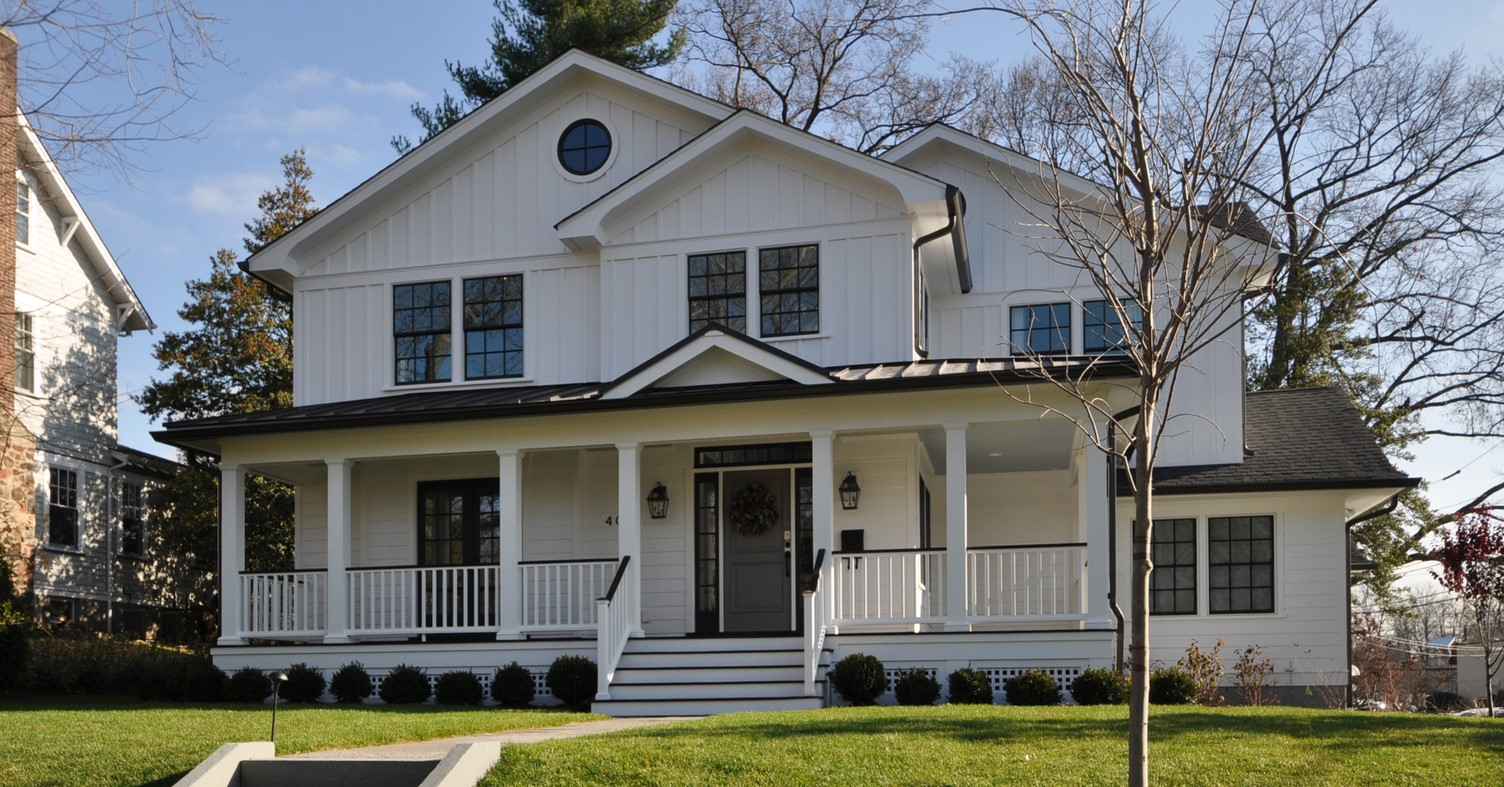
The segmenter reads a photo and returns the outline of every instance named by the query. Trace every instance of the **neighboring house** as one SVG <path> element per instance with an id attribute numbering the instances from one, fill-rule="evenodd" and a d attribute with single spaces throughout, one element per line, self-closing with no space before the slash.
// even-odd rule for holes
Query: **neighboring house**
<path id="1" fill-rule="evenodd" d="M 1037 163 L 943 127 L 930 128 L 877 159 L 573 51 L 393 164 L 244 263 L 247 270 L 293 296 L 297 348 L 292 409 L 168 424 L 158 439 L 222 458 L 222 632 L 213 657 L 224 668 L 363 663 L 378 677 L 398 662 L 480 674 L 516 660 L 540 674 L 558 654 L 588 654 L 601 665 L 597 710 L 620 715 L 820 705 L 824 665 L 854 651 L 875 654 L 890 668 L 985 669 L 997 685 L 1019 670 L 1043 667 L 1062 680 L 1119 659 L 1123 635 L 1131 511 L 1104 459 L 1067 420 L 1019 399 L 1075 407 L 1038 379 L 1038 370 L 1085 371 L 1101 396 L 1130 399 L 1131 368 L 1113 352 L 1117 326 L 1071 271 L 1034 255 L 1013 190 L 1037 184 Z M 1341 392 L 1327 389 L 1244 395 L 1239 324 L 1182 378 L 1175 406 L 1188 417 L 1161 449 L 1155 658 L 1172 663 L 1192 640 L 1264 647 L 1289 698 L 1341 695 L 1347 686 L 1347 525 L 1415 483 L 1390 467 Z M 277 573 L 244 572 L 244 489 L 249 473 L 287 481 L 297 488 L 296 569 Z M 1009 355 L 1010 342 L 1051 356 Z"/>
<path id="2" fill-rule="evenodd" d="M 19 111 L 0 124 L 0 150 L 14 152 L 15 191 L 5 195 L 16 221 L 0 223 L 0 299 L 9 315 L 0 334 L 0 416 L 4 421 L 5 450 L 0 457 L 0 547 L 41 622 L 95 630 L 146 632 L 157 626 L 162 603 L 152 577 L 158 569 L 147 557 L 152 536 L 145 523 L 145 503 L 152 487 L 170 476 L 176 464 L 117 445 L 116 337 L 154 327 L 147 313 L 28 122 Z M 15 41 L 0 33 L 0 103 L 15 107 Z"/>

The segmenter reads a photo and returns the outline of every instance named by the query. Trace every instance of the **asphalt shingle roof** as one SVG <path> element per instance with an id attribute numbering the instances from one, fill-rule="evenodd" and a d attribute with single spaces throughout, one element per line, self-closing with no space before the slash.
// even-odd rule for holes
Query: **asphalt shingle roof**
<path id="1" fill-rule="evenodd" d="M 1203 465 L 1156 468 L 1155 491 L 1174 494 L 1290 489 L 1409 487 L 1419 482 L 1394 468 L 1373 438 L 1344 391 L 1329 387 L 1282 390 L 1246 394 L 1245 404 L 1245 460 L 1240 464 Z M 1119 483 L 1120 494 L 1129 494 L 1126 483 Z"/>

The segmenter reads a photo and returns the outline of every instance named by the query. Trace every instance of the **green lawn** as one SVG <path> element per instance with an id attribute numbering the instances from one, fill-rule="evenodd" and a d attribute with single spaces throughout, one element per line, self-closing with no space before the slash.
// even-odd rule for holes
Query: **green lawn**
<path id="1" fill-rule="evenodd" d="M 1075 707 L 1032 708 L 949 706 L 932 708 L 834 708 L 802 713 L 732 715 L 641 731 L 507 748 L 486 785 L 632 784 L 659 785 L 749 784 L 758 785 L 989 785 L 993 784 L 1114 785 L 1126 782 L 1126 707 Z M 1504 720 L 1274 708 L 1155 708 L 1151 720 L 1151 775 L 1157 785 L 1504 785 Z"/>
<path id="2" fill-rule="evenodd" d="M 19 787 L 26 785 L 114 785 L 171 784 L 225 742 L 266 740 L 270 726 L 270 706 L 238 705 L 153 704 L 113 698 L 67 697 L 0 702 L 0 786 Z M 544 710 L 514 711 L 487 709 L 458 710 L 433 706 L 283 706 L 278 712 L 278 751 L 288 753 L 371 745 L 531 727 L 549 726 L 600 717 Z"/>

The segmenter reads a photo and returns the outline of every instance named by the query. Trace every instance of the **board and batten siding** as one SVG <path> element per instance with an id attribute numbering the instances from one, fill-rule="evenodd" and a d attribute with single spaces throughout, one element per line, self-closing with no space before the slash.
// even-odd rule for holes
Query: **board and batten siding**
<path id="1" fill-rule="evenodd" d="M 1346 539 L 1344 497 L 1342 492 L 1310 492 L 1206 496 L 1156 496 L 1155 521 L 1180 517 L 1198 518 L 1198 615 L 1152 615 L 1153 661 L 1174 664 L 1194 640 L 1203 651 L 1210 651 L 1221 637 L 1225 684 L 1231 683 L 1238 650 L 1258 644 L 1273 664 L 1276 686 L 1329 685 L 1338 701 L 1347 682 Z M 1273 515 L 1275 524 L 1275 611 L 1271 614 L 1207 614 L 1206 520 L 1210 516 Z M 1121 499 L 1118 511 L 1118 582 L 1123 594 L 1123 610 L 1131 627 L 1131 524 L 1133 517 L 1131 499 Z"/>

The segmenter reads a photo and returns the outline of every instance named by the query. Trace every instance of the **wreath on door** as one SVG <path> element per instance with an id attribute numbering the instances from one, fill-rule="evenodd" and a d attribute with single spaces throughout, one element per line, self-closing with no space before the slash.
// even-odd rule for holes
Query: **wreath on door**
<path id="1" fill-rule="evenodd" d="M 766 532 L 777 524 L 779 517 L 777 500 L 774 494 L 764 486 L 759 484 L 752 484 L 740 491 L 732 500 L 729 507 L 729 519 L 733 527 L 744 536 L 757 536 Z"/>

